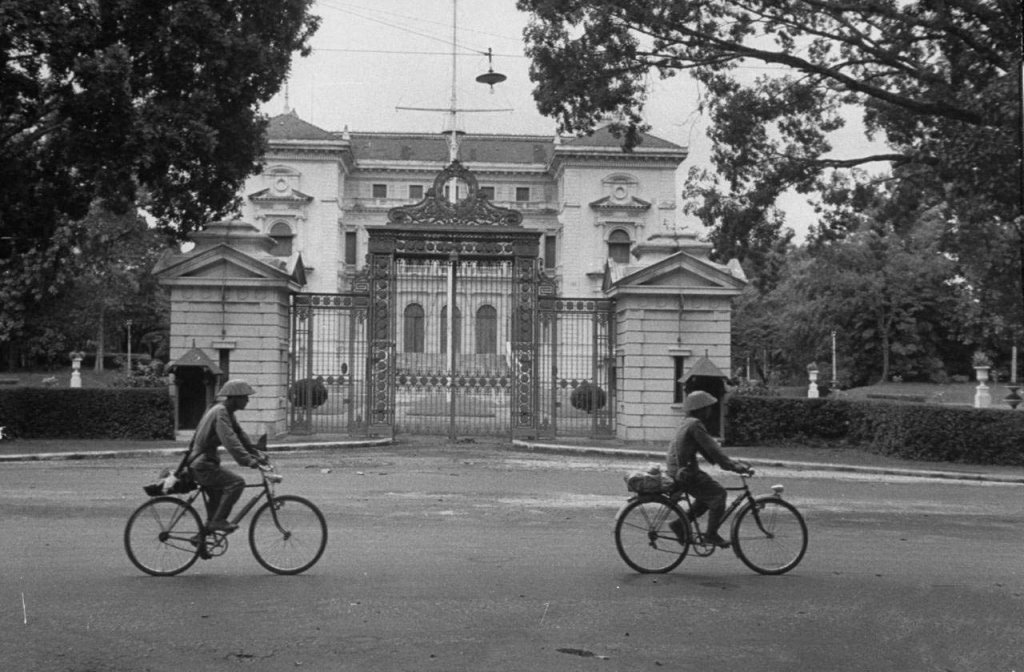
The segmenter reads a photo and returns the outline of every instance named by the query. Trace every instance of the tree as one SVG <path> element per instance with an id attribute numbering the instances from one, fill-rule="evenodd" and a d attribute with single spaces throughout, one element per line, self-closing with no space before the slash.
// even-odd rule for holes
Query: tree
<path id="1" fill-rule="evenodd" d="M 645 0 L 519 0 L 518 7 L 533 14 L 525 34 L 538 110 L 557 118 L 563 131 L 586 133 L 609 114 L 615 115 L 626 149 L 641 141 L 645 98 L 651 73 L 667 78 L 686 71 L 702 85 L 718 176 L 692 175 L 690 190 L 704 201 L 696 210 L 714 230 L 715 254 L 720 261 L 732 253 L 766 252 L 766 239 L 780 228 L 767 205 L 789 188 L 805 193 L 818 190 L 833 171 L 880 164 L 901 168 L 898 178 L 928 185 L 922 194 L 948 209 L 948 220 L 959 222 L 945 246 L 964 246 L 998 221 L 1013 237 L 1017 272 L 1001 276 L 998 283 L 1014 288 L 1017 298 L 1016 323 L 1024 323 L 1020 307 L 1024 222 L 1021 216 L 1021 14 L 1018 0 L 867 0 L 853 3 L 840 0 Z M 859 109 L 868 135 L 886 143 L 889 149 L 845 157 L 832 157 L 828 134 L 842 126 L 845 112 Z M 750 81 L 741 66 L 764 63 L 773 70 Z"/>
<path id="2" fill-rule="evenodd" d="M 845 230 L 842 238 L 813 237 L 809 243 L 791 254 L 776 286 L 762 293 L 750 287 L 751 296 L 738 304 L 734 335 L 740 352 L 774 345 L 790 373 L 799 373 L 808 362 L 829 357 L 830 331 L 836 330 L 847 381 L 858 384 L 887 379 L 896 373 L 907 378 L 940 380 L 964 364 L 977 330 L 972 328 L 970 317 L 971 296 L 956 261 L 940 249 L 946 226 L 941 208 L 912 206 L 904 189 L 893 192 L 868 180 L 859 187 L 847 189 L 855 198 L 856 209 L 832 212 L 836 221 L 846 215 L 850 221 L 830 223 Z M 805 361 L 796 361 L 791 353 L 800 353 Z"/>
<path id="3" fill-rule="evenodd" d="M 55 289 L 52 296 L 29 312 L 23 340 L 28 356 L 51 363 L 66 356 L 69 350 L 95 351 L 95 369 L 101 372 L 111 335 L 122 333 L 125 322 L 132 319 L 134 338 L 140 341 L 145 334 L 166 330 L 169 317 L 169 303 L 164 289 L 158 285 L 151 271 L 157 260 L 168 248 L 171 241 L 167 234 L 153 228 L 138 214 L 114 214 L 96 205 L 86 218 L 75 224 L 66 236 L 79 241 L 65 265 L 65 272 L 73 278 Z"/>
<path id="4" fill-rule="evenodd" d="M 238 190 L 246 177 L 259 169 L 266 121 L 257 108 L 277 92 L 287 74 L 294 51 L 304 55 L 319 20 L 308 13 L 313 0 L 179 0 L 171 3 L 137 0 L 0 0 L 0 181 L 4 184 L 0 197 L 0 342 L 8 339 L 24 324 L 23 311 L 43 298 L 60 276 L 77 240 L 66 237 L 68 223 L 84 219 L 95 200 L 114 213 L 127 213 L 141 202 L 163 228 L 181 236 L 235 209 Z"/>

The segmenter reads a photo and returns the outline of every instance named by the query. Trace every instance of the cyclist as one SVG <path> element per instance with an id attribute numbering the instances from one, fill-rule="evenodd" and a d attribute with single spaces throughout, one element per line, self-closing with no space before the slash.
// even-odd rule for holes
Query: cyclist
<path id="1" fill-rule="evenodd" d="M 668 447 L 667 456 L 667 472 L 695 501 L 690 513 L 691 520 L 709 512 L 704 538 L 717 547 L 728 548 L 731 544 L 719 535 L 718 530 L 726 508 L 727 492 L 718 482 L 698 467 L 697 454 L 703 455 L 705 459 L 725 470 L 742 473 L 750 470 L 749 464 L 732 460 L 723 453 L 720 444 L 708 433 L 704 423 L 710 419 L 718 399 L 705 391 L 696 391 L 689 394 L 684 401 L 683 410 L 686 414 Z M 682 521 L 676 520 L 669 525 L 681 540 L 687 532 Z"/>
<path id="2" fill-rule="evenodd" d="M 208 521 L 206 526 L 209 531 L 231 532 L 237 529 L 237 525 L 230 523 L 227 518 L 243 491 L 245 484 L 244 478 L 221 466 L 217 448 L 223 446 L 239 465 L 255 468 L 266 458 L 241 428 L 235 418 L 235 412 L 245 409 L 254 391 L 248 383 L 240 379 L 226 381 L 216 397 L 222 400 L 212 406 L 204 415 L 198 424 L 188 462 L 197 483 L 205 489 L 208 495 Z"/>

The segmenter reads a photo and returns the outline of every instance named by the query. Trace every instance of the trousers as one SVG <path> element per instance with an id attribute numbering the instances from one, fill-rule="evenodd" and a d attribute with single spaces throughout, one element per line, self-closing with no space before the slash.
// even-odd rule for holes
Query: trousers
<path id="1" fill-rule="evenodd" d="M 243 477 L 215 463 L 200 458 L 191 465 L 193 474 L 197 483 L 204 488 L 208 496 L 207 503 L 207 513 L 209 521 L 226 521 L 233 507 L 241 496 L 245 486 L 245 481 Z"/>
<path id="2" fill-rule="evenodd" d="M 706 473 L 700 470 L 694 471 L 688 471 L 680 470 L 677 479 L 685 492 L 693 498 L 694 503 L 691 509 L 692 518 L 696 518 L 708 511 L 707 533 L 712 534 L 716 533 L 722 521 L 726 507 L 727 495 L 726 489 Z"/>

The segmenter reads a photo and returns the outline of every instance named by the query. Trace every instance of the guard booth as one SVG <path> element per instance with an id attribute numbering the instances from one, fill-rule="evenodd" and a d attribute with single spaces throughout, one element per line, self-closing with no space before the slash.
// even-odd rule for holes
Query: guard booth
<path id="1" fill-rule="evenodd" d="M 202 349 L 194 347 L 177 360 L 168 366 L 167 370 L 172 376 L 171 393 L 174 399 L 175 433 L 195 430 L 207 408 L 215 402 L 217 389 L 222 382 L 223 372 L 205 353 Z"/>
<path id="2" fill-rule="evenodd" d="M 684 385 L 684 390 L 687 395 L 693 392 L 702 391 L 709 393 L 718 400 L 716 407 L 717 412 L 713 414 L 708 423 L 707 431 L 712 435 L 720 438 L 724 438 L 724 429 L 726 384 L 727 376 L 705 356 L 698 359 L 688 373 L 680 380 Z"/>

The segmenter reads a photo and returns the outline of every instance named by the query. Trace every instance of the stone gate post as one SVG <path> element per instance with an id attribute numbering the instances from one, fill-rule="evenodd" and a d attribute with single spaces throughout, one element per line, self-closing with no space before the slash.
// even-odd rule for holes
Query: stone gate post
<path id="1" fill-rule="evenodd" d="M 210 223 L 205 229 L 192 235 L 196 247 L 186 252 L 165 254 L 153 269 L 161 284 L 169 288 L 171 307 L 170 332 L 170 359 L 175 361 L 194 348 L 201 350 L 220 369 L 220 383 L 229 378 L 245 378 L 256 390 L 247 409 L 237 416 L 244 430 L 254 437 L 265 432 L 272 437 L 286 430 L 287 388 L 289 364 L 290 297 L 305 284 L 305 272 L 300 255 L 276 256 L 270 253 L 276 242 L 251 224 L 239 220 Z M 190 429 L 176 410 L 176 427 L 180 439 L 191 437 Z M 179 409 L 188 401 L 178 398 L 176 405 Z"/>

